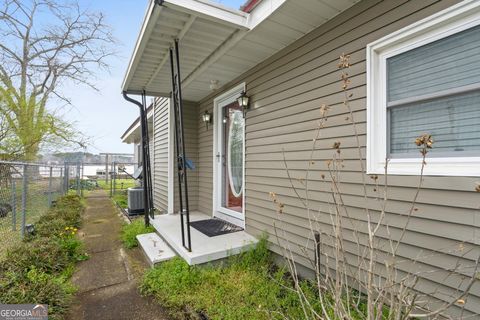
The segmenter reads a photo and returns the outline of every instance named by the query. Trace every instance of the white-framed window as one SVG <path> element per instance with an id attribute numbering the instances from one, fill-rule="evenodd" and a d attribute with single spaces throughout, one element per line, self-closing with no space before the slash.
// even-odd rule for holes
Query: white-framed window
<path id="1" fill-rule="evenodd" d="M 367 46 L 367 174 L 385 174 L 385 165 L 388 158 L 388 174 L 419 175 L 421 167 L 421 156 L 418 148 L 414 143 L 415 138 L 426 133 L 432 135 L 434 142 L 433 149 L 427 154 L 427 164 L 424 170 L 424 175 L 480 176 L 480 1 L 473 0 L 462 2 L 372 43 Z"/>

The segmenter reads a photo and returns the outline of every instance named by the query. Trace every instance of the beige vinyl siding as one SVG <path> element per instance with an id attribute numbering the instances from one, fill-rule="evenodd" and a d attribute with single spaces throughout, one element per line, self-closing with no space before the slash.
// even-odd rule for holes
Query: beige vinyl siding
<path id="1" fill-rule="evenodd" d="M 153 153 L 154 159 L 151 165 L 153 169 L 153 191 L 154 205 L 156 209 L 163 213 L 168 213 L 168 168 L 169 128 L 169 112 L 170 104 L 168 98 L 161 98 L 155 101 L 153 127 L 154 136 L 153 138 L 154 148 L 150 151 Z"/>
<path id="2" fill-rule="evenodd" d="M 318 225 L 324 230 L 329 229 L 330 184 L 323 181 L 320 175 L 327 173 L 326 160 L 332 159 L 332 144 L 340 140 L 345 167 L 341 169 L 342 191 L 346 205 L 355 222 L 361 227 L 365 227 L 365 205 L 376 213 L 381 208 L 377 198 L 382 189 L 375 190 L 372 178 L 366 176 L 368 196 L 367 202 L 363 197 L 362 175 L 355 138 L 348 111 L 343 105 L 344 96 L 341 90 L 340 76 L 337 66 L 339 56 L 344 52 L 350 54 L 352 66 L 349 71 L 353 96 L 351 104 L 358 130 L 362 157 L 365 158 L 366 110 L 366 45 L 371 42 L 457 3 L 453 0 L 438 1 L 364 0 L 247 72 L 239 78 L 200 102 L 197 114 L 198 134 L 198 193 L 198 210 L 210 214 L 212 210 L 212 197 L 213 129 L 204 130 L 201 116 L 205 110 L 213 111 L 213 98 L 240 83 L 246 82 L 248 94 L 251 98 L 251 109 L 246 116 L 246 231 L 259 236 L 265 231 L 269 234 L 273 252 L 281 253 L 273 227 L 274 221 L 279 227 L 278 237 L 282 245 L 287 241 L 301 263 L 311 267 L 299 248 L 311 243 L 307 213 L 296 196 L 287 175 L 283 159 L 284 155 L 292 178 L 304 178 L 307 171 L 310 151 L 320 116 L 320 106 L 325 103 L 331 107 L 328 118 L 313 156 L 314 163 L 311 167 L 309 188 L 312 208 L 320 210 Z M 453 267 L 458 262 L 464 266 L 472 264 L 479 252 L 480 236 L 480 197 L 474 190 L 477 179 L 460 177 L 426 177 L 416 205 L 418 209 L 411 218 L 399 253 L 401 257 L 413 260 L 420 254 L 431 258 L 401 266 L 406 273 L 414 268 L 437 271 L 421 277 L 419 289 L 424 293 L 434 292 L 439 301 L 446 301 L 465 280 L 458 274 L 447 276 L 445 269 Z M 418 177 L 389 176 L 389 201 L 387 218 L 394 238 L 400 234 L 419 181 Z M 480 285 L 475 284 L 464 308 L 471 313 L 480 313 Z M 285 205 L 284 213 L 279 218 L 269 198 L 269 192 L 275 192 Z M 345 237 L 348 241 L 348 249 L 354 254 L 352 231 L 345 227 Z M 433 252 L 440 249 L 452 251 L 446 255 L 438 256 Z M 305 192 L 301 182 L 293 181 L 301 195 Z M 461 308 L 453 307 L 451 312 L 459 314 Z M 385 227 L 380 236 L 387 237 Z M 379 185 L 384 181 L 380 176 Z M 379 261 L 380 269 L 384 261 Z"/>
<path id="3" fill-rule="evenodd" d="M 194 211 L 198 209 L 198 196 L 199 192 L 198 175 L 199 171 L 198 164 L 198 134 L 199 128 L 197 122 L 197 109 L 196 104 L 189 102 L 183 102 L 183 109 L 184 132 L 186 157 L 192 161 L 197 167 L 195 170 L 188 169 L 187 176 L 189 199 L 189 207 L 190 211 Z M 175 178 L 174 191 L 175 203 L 174 207 L 175 213 L 179 211 L 178 177 L 175 163 L 174 170 L 174 180 Z"/>

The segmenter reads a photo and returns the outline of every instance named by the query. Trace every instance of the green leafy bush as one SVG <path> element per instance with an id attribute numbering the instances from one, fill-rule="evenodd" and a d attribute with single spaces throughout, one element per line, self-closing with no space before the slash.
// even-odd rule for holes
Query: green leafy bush
<path id="1" fill-rule="evenodd" d="M 147 272 L 144 277 L 140 289 L 143 294 L 153 295 L 169 308 L 174 318 L 187 319 L 199 314 L 204 314 L 210 319 L 284 319 L 284 314 L 290 319 L 304 319 L 305 315 L 296 293 L 292 289 L 292 282 L 285 271 L 274 266 L 268 249 L 266 240 L 261 240 L 256 247 L 237 256 L 233 256 L 220 266 L 190 266 L 178 257 L 163 263 Z M 302 284 L 306 294 L 312 295 L 312 302 L 316 294 L 314 287 L 305 280 Z"/>
<path id="2" fill-rule="evenodd" d="M 136 238 L 137 235 L 142 234 L 154 232 L 156 230 L 152 226 L 146 227 L 142 219 L 137 219 L 128 224 L 124 224 L 122 228 L 121 235 L 121 239 L 126 248 L 130 249 L 138 246 L 138 242 Z"/>
<path id="3" fill-rule="evenodd" d="M 36 233 L 21 243 L 7 251 L 4 259 L 0 261 L 0 302 L 9 304 L 36 303 L 48 304 L 50 319 L 59 319 L 66 310 L 73 294 L 75 289 L 69 280 L 73 272 L 75 263 L 88 257 L 83 251 L 83 243 L 74 236 L 80 223 L 84 205 L 82 199 L 75 195 L 69 195 L 59 199 L 54 207 L 50 209 L 48 213 L 42 217 L 36 225 Z"/>

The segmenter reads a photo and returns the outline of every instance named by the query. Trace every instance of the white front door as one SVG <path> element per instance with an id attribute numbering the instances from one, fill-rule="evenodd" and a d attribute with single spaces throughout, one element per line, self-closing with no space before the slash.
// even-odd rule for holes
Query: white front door
<path id="1" fill-rule="evenodd" d="M 215 128 L 214 139 L 214 216 L 221 218 L 244 228 L 244 192 L 245 126 L 245 121 L 242 110 L 237 103 L 236 99 L 244 89 L 244 84 L 215 99 L 214 106 L 214 124 Z"/>

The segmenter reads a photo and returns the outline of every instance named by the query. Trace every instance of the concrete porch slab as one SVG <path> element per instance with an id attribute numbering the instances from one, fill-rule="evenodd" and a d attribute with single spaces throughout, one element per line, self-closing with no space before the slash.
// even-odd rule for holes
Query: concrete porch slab
<path id="1" fill-rule="evenodd" d="M 188 252 L 182 245 L 180 214 L 166 214 L 164 215 L 157 215 L 150 221 L 152 226 L 154 226 L 160 236 L 169 244 L 171 248 L 189 264 L 193 265 L 206 263 L 233 255 L 237 254 L 255 245 L 259 240 L 243 231 L 212 237 L 209 237 L 195 229 L 190 227 L 191 237 L 192 251 Z M 190 220 L 195 221 L 207 219 L 211 218 L 211 216 L 196 211 L 190 213 Z"/>
<path id="2" fill-rule="evenodd" d="M 141 234 L 136 236 L 140 246 L 145 254 L 150 265 L 153 266 L 158 263 L 164 261 L 169 260 L 176 256 L 175 252 L 167 245 L 164 240 L 159 237 L 157 233 L 150 233 L 146 234 Z"/>

